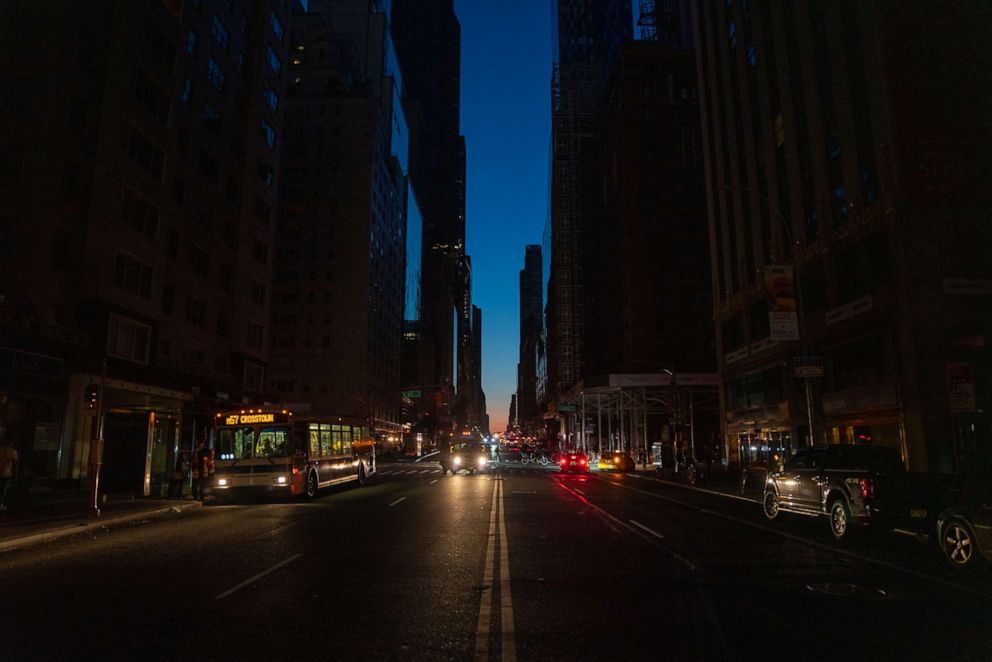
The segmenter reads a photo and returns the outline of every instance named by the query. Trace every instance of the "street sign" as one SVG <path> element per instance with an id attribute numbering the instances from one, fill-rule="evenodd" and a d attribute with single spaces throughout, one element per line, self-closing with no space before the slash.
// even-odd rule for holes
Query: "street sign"
<path id="1" fill-rule="evenodd" d="M 558 411 L 564 413 L 572 413 L 576 412 L 576 405 L 572 404 L 570 405 L 564 404 L 558 406 Z"/>
<path id="2" fill-rule="evenodd" d="M 410 390 L 408 391 L 401 391 L 401 395 L 406 398 L 420 398 L 423 393 L 419 390 Z"/>
<path id="3" fill-rule="evenodd" d="M 805 378 L 823 378 L 823 365 L 821 356 L 797 356 L 793 358 L 794 364 L 794 373 L 796 377 Z"/>

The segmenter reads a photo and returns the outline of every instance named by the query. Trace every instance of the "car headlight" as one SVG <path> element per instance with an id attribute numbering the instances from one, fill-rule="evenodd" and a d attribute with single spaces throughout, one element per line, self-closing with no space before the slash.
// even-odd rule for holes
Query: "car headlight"
<path id="1" fill-rule="evenodd" d="M 218 480 L 217 478 L 216 484 L 219 486 L 224 487 L 228 485 L 228 480 L 223 478 L 219 478 Z"/>
<path id="2" fill-rule="evenodd" d="M 458 465 L 460 465 L 461 461 L 460 457 L 459 456 L 455 456 L 453 459 L 453 464 L 457 466 Z"/>
<path id="3" fill-rule="evenodd" d="M 480 465 L 478 466 L 485 466 L 487 462 L 487 460 L 485 456 L 480 456 L 478 464 Z"/>
<path id="4" fill-rule="evenodd" d="M 286 476 L 279 476 L 274 479 L 275 484 L 283 485 L 287 483 L 287 479 Z"/>

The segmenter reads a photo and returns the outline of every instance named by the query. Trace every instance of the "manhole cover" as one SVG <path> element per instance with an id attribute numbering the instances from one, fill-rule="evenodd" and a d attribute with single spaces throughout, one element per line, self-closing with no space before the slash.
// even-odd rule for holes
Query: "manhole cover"
<path id="1" fill-rule="evenodd" d="M 846 597 L 876 599 L 882 599 L 888 596 L 885 590 L 873 588 L 851 583 L 833 583 L 827 582 L 807 585 L 807 589 L 811 591 L 835 596 Z"/>

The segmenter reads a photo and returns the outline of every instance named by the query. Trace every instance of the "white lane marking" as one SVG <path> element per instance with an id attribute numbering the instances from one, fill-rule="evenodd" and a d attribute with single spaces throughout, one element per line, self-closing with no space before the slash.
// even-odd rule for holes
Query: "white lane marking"
<path id="1" fill-rule="evenodd" d="M 286 565 L 294 561 L 302 556 L 302 554 L 296 554 L 239 584 L 215 597 L 216 600 L 220 600 L 253 583 L 265 576 Z"/>
<path id="2" fill-rule="evenodd" d="M 509 563 L 509 546 L 505 523 L 505 505 L 503 485 L 501 480 L 499 484 L 500 488 L 499 495 L 500 500 L 499 517 L 500 571 L 501 619 L 501 655 L 503 662 L 516 662 L 515 628 L 512 604 Z"/>
<path id="3" fill-rule="evenodd" d="M 428 473 L 435 474 L 441 473 L 441 469 L 435 469 L 431 471 Z"/>
<path id="4" fill-rule="evenodd" d="M 699 512 L 740 524 L 744 526 L 780 536 L 807 545 L 907 574 L 918 578 L 937 582 L 945 586 L 952 587 L 983 598 L 992 599 L 992 595 L 979 591 L 968 586 L 945 580 L 938 577 L 903 567 L 884 561 L 821 543 L 763 525 L 753 523 L 746 520 L 691 504 L 680 500 L 624 485 L 613 483 L 614 485 L 668 502 L 678 504 Z M 722 493 L 713 493 L 728 496 Z"/>
<path id="5" fill-rule="evenodd" d="M 488 662 L 489 656 L 489 630 L 490 626 L 494 561 L 494 552 L 496 540 L 497 508 L 497 497 L 500 481 L 495 481 L 493 489 L 489 531 L 482 589 L 481 588 L 479 619 L 477 626 L 475 654 L 475 659 L 480 662 Z"/>
<path id="6" fill-rule="evenodd" d="M 439 479 L 435 479 L 429 482 L 431 483 L 428 484 L 433 484 L 437 483 Z"/>
<path id="7" fill-rule="evenodd" d="M 636 521 L 631 519 L 630 523 L 634 525 L 652 535 L 660 539 L 664 539 L 666 537 L 661 534 L 642 524 Z"/>
<path id="8" fill-rule="evenodd" d="M 416 473 L 420 473 L 419 472 L 418 470 L 410 470 L 402 473 L 405 475 Z"/>
<path id="9" fill-rule="evenodd" d="M 404 496 L 405 497 L 401 497 L 398 499 L 389 504 L 389 508 L 390 507 L 394 506 L 403 501 L 407 498 Z"/>

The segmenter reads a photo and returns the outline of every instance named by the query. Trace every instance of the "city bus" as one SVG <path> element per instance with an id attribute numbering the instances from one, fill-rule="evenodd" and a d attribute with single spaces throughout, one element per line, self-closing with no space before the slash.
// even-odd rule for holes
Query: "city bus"
<path id="1" fill-rule="evenodd" d="M 212 485 L 214 495 L 221 499 L 234 494 L 250 492 L 293 495 L 312 500 L 321 488 L 348 482 L 365 483 L 376 471 L 374 442 L 366 421 L 342 417 L 320 416 L 308 412 L 297 415 L 285 409 L 261 408 L 217 413 L 214 420 L 213 443 L 216 471 Z"/>

